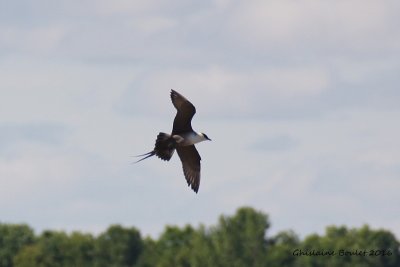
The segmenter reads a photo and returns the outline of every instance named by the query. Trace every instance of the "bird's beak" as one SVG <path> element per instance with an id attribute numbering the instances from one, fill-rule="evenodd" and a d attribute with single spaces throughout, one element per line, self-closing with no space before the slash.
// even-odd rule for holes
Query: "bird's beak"
<path id="1" fill-rule="evenodd" d="M 212 141 L 210 138 L 207 138 L 207 140 Z"/>

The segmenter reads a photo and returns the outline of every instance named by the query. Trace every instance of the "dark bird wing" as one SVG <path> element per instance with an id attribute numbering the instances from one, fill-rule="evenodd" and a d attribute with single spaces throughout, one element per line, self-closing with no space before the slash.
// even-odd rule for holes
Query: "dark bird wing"
<path id="1" fill-rule="evenodd" d="M 191 132 L 192 130 L 191 121 L 193 117 L 196 112 L 196 110 L 193 104 L 187 100 L 187 99 L 177 92 L 173 90 L 171 90 L 171 99 L 174 106 L 177 110 L 177 113 L 174 120 L 172 134 L 178 134 L 186 132 Z"/>
<path id="2" fill-rule="evenodd" d="M 197 194 L 199 188 L 200 182 L 200 171 L 201 167 L 200 162 L 201 158 L 199 154 L 194 145 L 189 145 L 191 146 L 185 146 L 177 147 L 176 149 L 179 156 L 181 160 L 184 174 L 188 184 Z"/>

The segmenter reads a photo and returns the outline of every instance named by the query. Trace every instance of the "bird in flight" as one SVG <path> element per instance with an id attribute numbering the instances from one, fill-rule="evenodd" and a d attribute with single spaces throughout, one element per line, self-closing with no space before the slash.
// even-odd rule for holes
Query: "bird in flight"
<path id="1" fill-rule="evenodd" d="M 174 90 L 171 89 L 170 96 L 173 104 L 177 111 L 173 124 L 172 134 L 160 132 L 157 137 L 154 149 L 146 154 L 140 155 L 138 157 L 143 156 L 143 158 L 135 162 L 136 163 L 155 155 L 165 161 L 169 161 L 176 150 L 181 161 L 184 175 L 189 186 L 197 193 L 200 185 L 200 171 L 201 167 L 200 162 L 201 158 L 195 147 L 195 144 L 207 140 L 212 141 L 206 134 L 194 131 L 191 125 L 191 121 L 196 111 L 194 105 L 183 96 Z"/>

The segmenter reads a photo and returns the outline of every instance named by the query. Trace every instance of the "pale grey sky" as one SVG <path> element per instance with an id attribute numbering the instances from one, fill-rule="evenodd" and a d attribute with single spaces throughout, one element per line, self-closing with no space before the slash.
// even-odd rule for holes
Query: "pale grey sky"
<path id="1" fill-rule="evenodd" d="M 102 1 L 0 1 L 0 222 L 29 223 L 38 231 L 48 228 L 100 232 L 112 223 L 137 226 L 144 234 L 158 235 L 166 224 L 214 224 L 220 214 L 232 214 L 239 206 L 250 205 L 269 214 L 272 224 L 271 233 L 290 228 L 302 236 L 321 231 L 331 223 L 358 227 L 365 223 L 377 228 L 386 228 L 400 236 L 400 140 L 400 34 L 399 1 L 389 0 L 358 0 L 336 1 L 301 0 L 248 1 L 226 0 L 204 1 Z M 206 133 L 214 141 L 199 144 L 198 149 L 202 157 L 202 178 L 199 194 L 194 194 L 186 185 L 177 155 L 169 163 L 153 158 L 132 166 L 133 156 L 153 149 L 155 137 L 159 131 L 170 132 L 175 111 L 169 99 L 170 88 L 177 89 L 198 107 L 193 123 L 195 129 Z"/>

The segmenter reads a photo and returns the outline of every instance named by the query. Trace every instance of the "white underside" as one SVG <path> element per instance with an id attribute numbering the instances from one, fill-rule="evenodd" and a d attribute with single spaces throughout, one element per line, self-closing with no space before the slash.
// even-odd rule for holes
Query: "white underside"
<path id="1" fill-rule="evenodd" d="M 206 140 L 203 135 L 195 132 L 190 132 L 192 133 L 178 135 L 174 135 L 173 137 L 180 146 L 186 146 L 195 144 Z"/>

